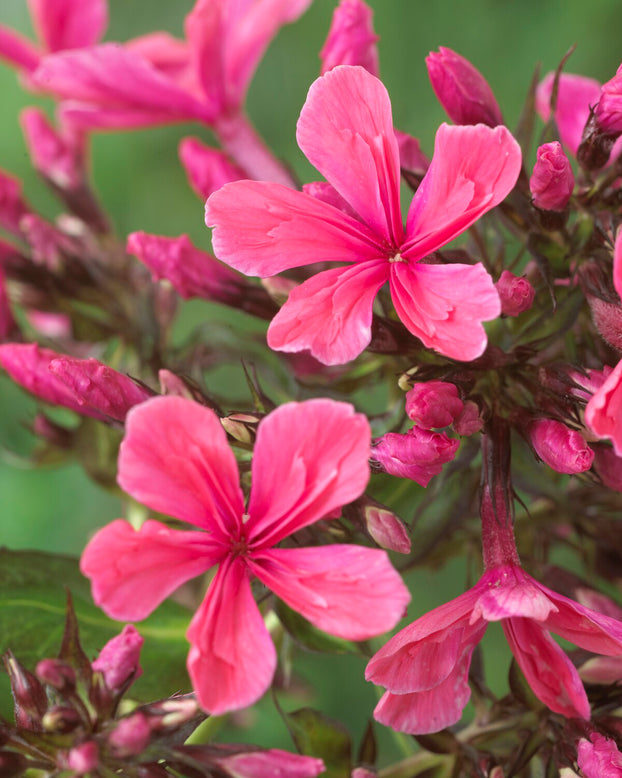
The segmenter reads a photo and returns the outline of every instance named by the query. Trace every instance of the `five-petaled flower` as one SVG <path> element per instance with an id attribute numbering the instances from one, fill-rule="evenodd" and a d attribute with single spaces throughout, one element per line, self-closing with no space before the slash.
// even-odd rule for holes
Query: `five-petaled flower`
<path id="1" fill-rule="evenodd" d="M 402 615 L 410 595 L 384 551 L 348 545 L 301 548 L 274 548 L 280 541 L 362 495 L 369 477 L 370 428 L 366 419 L 347 404 L 325 399 L 285 404 L 264 418 L 259 425 L 251 468 L 252 487 L 247 507 L 240 487 L 236 461 L 217 416 L 206 407 L 180 397 L 160 397 L 146 401 L 130 411 L 119 460 L 119 483 L 125 491 L 151 508 L 194 525 L 198 530 L 172 529 L 157 521 L 147 520 L 137 532 L 125 520 L 117 520 L 98 532 L 85 548 L 80 569 L 91 579 L 95 602 L 114 619 L 140 621 L 182 583 L 218 565 L 209 589 L 186 634 L 191 644 L 187 666 L 201 706 L 215 715 L 252 704 L 267 690 L 276 667 L 276 653 L 252 593 L 250 580 L 255 577 L 317 627 L 346 639 L 363 640 L 391 629 Z"/>
<path id="2" fill-rule="evenodd" d="M 373 299 L 388 280 L 394 305 L 403 324 L 427 346 L 455 359 L 470 360 L 482 354 L 488 340 L 482 323 L 500 315 L 500 301 L 493 282 L 482 264 L 436 264 L 420 261 L 455 238 L 505 198 L 515 184 L 521 165 L 520 147 L 505 127 L 441 125 L 436 136 L 434 158 L 411 204 L 404 230 L 400 206 L 400 162 L 389 97 L 383 83 L 359 66 L 339 66 L 313 83 L 297 124 L 298 145 L 347 205 L 342 209 L 305 193 L 264 182 L 238 181 L 226 185 L 211 196 L 206 204 L 206 223 L 213 228 L 213 244 L 216 257 L 248 275 L 269 276 L 291 268 L 326 261 L 348 264 L 316 274 L 294 289 L 268 329 L 268 343 L 273 349 L 295 352 L 307 349 L 324 364 L 341 364 L 358 356 L 370 342 Z"/>

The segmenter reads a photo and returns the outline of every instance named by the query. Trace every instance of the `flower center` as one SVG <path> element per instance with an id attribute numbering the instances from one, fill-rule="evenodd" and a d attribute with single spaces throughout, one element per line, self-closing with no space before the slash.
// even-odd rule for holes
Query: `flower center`
<path id="1" fill-rule="evenodd" d="M 403 258 L 399 252 L 397 252 L 394 256 L 389 258 L 389 262 L 392 263 L 399 263 L 397 262 L 405 263 L 408 261 L 407 260 Z"/>

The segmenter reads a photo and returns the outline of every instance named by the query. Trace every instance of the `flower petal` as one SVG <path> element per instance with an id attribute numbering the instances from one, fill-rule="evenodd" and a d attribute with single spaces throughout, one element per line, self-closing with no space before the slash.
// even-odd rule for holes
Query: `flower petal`
<path id="1" fill-rule="evenodd" d="M 585 418 L 588 428 L 598 437 L 611 439 L 616 454 L 622 457 L 622 359 L 609 374 L 603 383 L 594 393 L 585 408 Z"/>
<path id="2" fill-rule="evenodd" d="M 475 586 L 455 599 L 427 613 L 400 631 L 373 656 L 367 666 L 365 675 L 366 679 L 399 694 L 422 691 L 439 686 L 453 671 L 462 654 L 462 648 L 467 642 L 475 644 L 480 640 L 487 626 L 485 622 L 469 623 L 472 610 L 480 594 L 480 586 Z"/>
<path id="3" fill-rule="evenodd" d="M 407 239 L 402 248 L 402 256 L 414 261 L 427 255 L 454 239 L 484 214 L 503 200 L 513 188 L 521 168 L 521 149 L 505 126 L 491 128 L 480 124 L 472 126 L 450 126 L 442 123 L 436 135 L 434 156 L 426 174 L 411 203 L 407 221 Z"/>
<path id="4" fill-rule="evenodd" d="M 510 647 L 530 686 L 536 696 L 553 711 L 569 717 L 590 718 L 590 706 L 584 689 L 576 669 L 562 649 L 540 625 L 532 619 L 520 618 L 502 620 L 502 625 Z"/>
<path id="5" fill-rule="evenodd" d="M 502 567 L 493 568 L 485 573 L 480 580 L 480 586 L 483 590 L 473 610 L 473 617 L 478 617 L 490 622 L 513 617 L 524 617 L 543 622 L 557 609 L 552 600 L 538 583 L 516 565 L 506 565 Z"/>
<path id="6" fill-rule="evenodd" d="M 121 621 L 138 621 L 147 617 L 161 602 L 186 581 L 204 572 L 221 560 L 227 548 L 215 542 L 206 532 L 173 530 L 157 521 L 147 520 L 137 532 L 127 521 L 119 519 L 113 522 L 97 532 L 87 545 L 82 555 L 80 566 L 82 573 L 91 580 L 94 601 L 108 616 Z"/>
<path id="7" fill-rule="evenodd" d="M 99 40 L 105 31 L 108 21 L 108 11 L 107 0 L 56 0 L 52 3 L 48 0 L 27 0 L 33 24 L 40 40 L 44 43 L 47 50 L 51 52 L 91 46 Z"/>
<path id="8" fill-rule="evenodd" d="M 246 566 L 240 558 L 232 560 L 228 558 L 219 568 L 203 602 L 194 617 L 186 635 L 192 645 L 188 657 L 188 671 L 200 705 L 208 712 L 217 715 L 249 706 L 259 699 L 269 687 L 276 667 L 276 652 L 251 592 Z"/>
<path id="9" fill-rule="evenodd" d="M 371 261 L 365 263 L 323 271 L 310 278 L 292 290 L 287 300 L 272 321 L 267 334 L 268 345 L 273 349 L 288 352 L 296 352 L 308 349 L 315 358 L 327 365 L 343 364 L 355 358 L 364 350 L 371 340 L 372 307 L 376 294 L 388 277 L 388 267 L 385 261 Z"/>
<path id="10" fill-rule="evenodd" d="M 128 120 L 126 126 L 133 126 L 136 118 L 154 116 L 159 121 L 208 120 L 204 106 L 141 57 L 118 44 L 104 44 L 87 49 L 70 51 L 49 56 L 43 59 L 32 80 L 38 87 L 66 99 L 82 103 L 92 111 L 93 127 L 97 127 L 96 119 L 106 126 L 106 109 L 110 109 L 115 117 L 116 126 L 123 126 L 119 121 L 126 112 Z"/>
<path id="11" fill-rule="evenodd" d="M 402 243 L 403 233 L 399 195 L 400 169 L 399 150 L 393 127 L 390 99 L 382 82 L 360 66 L 339 66 L 315 81 L 311 86 L 297 125 L 297 138 L 299 146 L 310 161 L 378 236 L 394 246 Z"/>
<path id="12" fill-rule="evenodd" d="M 41 55 L 38 50 L 28 39 L 6 26 L 0 24 L 0 59 L 7 61 L 10 65 L 30 72 L 36 69 L 41 59 Z"/>
<path id="13" fill-rule="evenodd" d="M 403 694 L 385 693 L 374 710 L 374 719 L 396 730 L 412 734 L 426 734 L 436 732 L 454 724 L 460 719 L 462 712 L 470 697 L 471 692 L 468 682 L 468 673 L 474 644 L 465 645 L 464 652 L 449 675 L 439 684 L 433 688 L 425 691 Z"/>
<path id="14" fill-rule="evenodd" d="M 356 413 L 351 405 L 327 399 L 317 399 L 299 403 L 286 403 L 272 412 L 259 424 L 252 464 L 252 486 L 248 509 L 249 518 L 247 522 L 248 543 L 256 549 L 272 546 L 291 533 L 323 517 L 360 496 L 366 487 L 369 477 L 370 427 L 365 415 Z"/>
<path id="15" fill-rule="evenodd" d="M 321 630 L 349 640 L 363 640 L 392 629 L 402 616 L 410 598 L 410 594 L 384 551 L 349 545 L 332 545 L 315 548 L 272 549 L 254 554 L 249 563 L 255 575 L 278 596 Z"/>
<path id="16" fill-rule="evenodd" d="M 470 361 L 481 355 L 487 344 L 487 336 L 481 322 L 496 318 L 501 312 L 500 300 L 493 281 L 481 263 L 474 265 L 453 264 L 441 265 L 394 262 L 391 266 L 390 282 L 392 299 L 399 317 L 408 330 L 422 341 L 424 345 L 446 356 L 463 361 Z"/>
<path id="17" fill-rule="evenodd" d="M 239 181 L 227 184 L 210 196 L 206 204 L 206 225 L 214 228 L 212 238 L 214 252 L 220 260 L 248 275 L 270 276 L 287 269 L 325 261 L 338 262 L 358 262 L 383 256 L 384 250 L 370 230 L 348 214 L 309 195 L 275 183 L 251 181 Z"/>
<path id="18" fill-rule="evenodd" d="M 242 517 L 244 505 L 235 458 L 227 442 L 225 433 L 217 417 L 210 409 L 185 398 L 169 396 L 154 398 L 134 407 L 127 416 L 126 433 L 120 449 L 118 482 L 122 489 L 152 509 L 170 515 L 214 532 L 217 537 L 223 538 L 234 532 Z"/>

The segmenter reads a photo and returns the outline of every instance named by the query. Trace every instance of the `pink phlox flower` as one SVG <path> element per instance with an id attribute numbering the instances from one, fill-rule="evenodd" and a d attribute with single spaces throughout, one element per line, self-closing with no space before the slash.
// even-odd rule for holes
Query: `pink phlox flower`
<path id="1" fill-rule="evenodd" d="M 622 359 L 609 374 L 604 382 L 594 393 L 585 408 L 585 423 L 589 430 L 598 438 L 611 438 L 616 455 L 622 456 Z"/>
<path id="2" fill-rule="evenodd" d="M 91 46 L 101 38 L 108 24 L 108 11 L 107 0 L 28 0 L 28 6 L 38 43 L 33 43 L 7 27 L 0 25 L 0 57 L 15 67 L 27 73 L 34 71 L 45 54 Z"/>
<path id="3" fill-rule="evenodd" d="M 571 717 L 590 718 L 589 703 L 577 671 L 561 648 L 550 636 L 549 631 L 589 651 L 610 656 L 622 655 L 622 622 L 598 613 L 546 588 L 530 576 L 516 563 L 489 568 L 476 585 L 459 597 L 423 616 L 392 638 L 372 659 L 367 667 L 366 678 L 387 688 L 374 713 L 377 720 L 397 730 L 417 734 L 434 732 L 457 722 L 470 696 L 468 673 L 472 653 L 490 621 L 500 621 L 513 654 L 535 695 L 553 711 Z"/>
<path id="4" fill-rule="evenodd" d="M 277 350 L 296 352 L 307 349 L 324 364 L 343 364 L 359 355 L 371 340 L 372 303 L 378 291 L 388 280 L 395 309 L 403 324 L 428 347 L 455 359 L 470 360 L 481 354 L 488 343 L 482 322 L 500 315 L 500 303 L 493 281 L 482 264 L 430 264 L 419 261 L 458 236 L 481 216 L 504 199 L 514 185 L 522 162 L 519 146 L 506 128 L 441 126 L 437 132 L 434 157 L 410 207 L 404 230 L 399 199 L 400 163 L 388 94 L 382 83 L 361 67 L 340 66 L 313 82 L 298 122 L 297 137 L 300 148 L 356 214 L 356 218 L 329 204 L 305 194 L 272 183 L 244 181 L 228 184 L 208 198 L 205 221 L 213 230 L 215 256 L 248 275 L 269 276 L 291 268 L 326 261 L 342 263 L 339 267 L 318 273 L 294 289 L 268 329 L 268 345 Z"/>
<path id="5" fill-rule="evenodd" d="M 614 740 L 605 737 L 597 732 L 592 732 L 589 739 L 581 738 L 577 747 L 577 763 L 585 778 L 622 778 L 622 756 Z"/>
<path id="6" fill-rule="evenodd" d="M 127 521 L 117 520 L 98 532 L 84 550 L 81 571 L 91 579 L 95 601 L 112 618 L 135 621 L 145 618 L 156 606 L 184 582 L 219 565 L 209 588 L 186 633 L 191 645 L 187 667 L 200 704 L 214 715 L 251 705 L 269 688 L 276 665 L 276 652 L 250 589 L 254 577 L 319 628 L 347 639 L 362 640 L 390 629 L 400 618 L 410 595 L 383 551 L 347 545 L 306 548 L 274 548 L 280 541 L 361 495 L 369 478 L 370 429 L 367 420 L 349 405 L 321 399 L 283 405 L 260 421 L 251 468 L 252 486 L 248 506 L 244 504 L 236 461 L 218 417 L 211 410 L 184 398 L 171 396 L 152 399 L 129 412 L 119 459 L 119 483 L 126 492 L 149 507 L 192 524 L 195 530 L 170 529 L 158 521 L 149 520 L 136 532 Z"/>
<path id="7" fill-rule="evenodd" d="M 225 120 L 241 110 L 250 81 L 269 43 L 283 25 L 296 20 L 310 5 L 311 0 L 198 0 L 185 21 L 185 40 L 181 41 L 163 33 L 155 33 L 125 44 L 108 44 L 45 57 L 34 76 L 34 81 L 40 88 L 53 93 L 70 102 L 63 107 L 64 115 L 83 128 L 99 129 L 143 126 L 191 119 L 209 123 Z"/>

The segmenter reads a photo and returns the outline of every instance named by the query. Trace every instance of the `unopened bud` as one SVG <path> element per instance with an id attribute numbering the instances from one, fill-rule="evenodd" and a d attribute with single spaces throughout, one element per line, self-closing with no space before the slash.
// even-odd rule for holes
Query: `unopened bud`
<path id="1" fill-rule="evenodd" d="M 75 776 L 83 776 L 94 771 L 99 765 L 99 756 L 97 744 L 92 741 L 88 741 L 73 748 L 61 757 L 59 767 L 71 769 Z"/>
<path id="2" fill-rule="evenodd" d="M 597 390 L 587 404 L 585 411 L 585 421 L 588 428 L 598 438 L 608 438 L 612 440 L 615 452 L 618 456 L 622 456 L 622 422 L 619 411 L 622 394 L 622 361 L 620 361 Z"/>
<path id="3" fill-rule="evenodd" d="M 469 436 L 481 430 L 484 423 L 479 406 L 471 400 L 467 400 L 464 404 L 463 410 L 453 422 L 453 427 L 456 434 L 463 436 Z"/>
<path id="4" fill-rule="evenodd" d="M 74 432 L 52 421 L 43 414 L 37 414 L 32 423 L 32 432 L 38 437 L 57 448 L 66 450 L 70 450 L 73 444 L 74 438 Z"/>
<path id="5" fill-rule="evenodd" d="M 60 692 L 72 691 L 75 688 L 76 680 L 75 670 L 69 665 L 61 660 L 52 658 L 48 658 L 40 661 L 36 667 L 35 672 L 40 681 Z"/>
<path id="6" fill-rule="evenodd" d="M 10 232 L 21 237 L 21 230 L 20 225 L 24 216 L 30 212 L 29 205 L 22 199 L 21 184 L 17 179 L 0 170 L 0 226 Z"/>
<path id="7" fill-rule="evenodd" d="M 114 691 L 121 689 L 130 679 L 134 680 L 142 674 L 142 670 L 139 664 L 140 653 L 144 640 L 133 625 L 128 624 L 123 629 L 121 633 L 113 638 L 103 647 L 98 656 L 92 663 L 93 670 L 103 674 L 107 687 Z"/>
<path id="8" fill-rule="evenodd" d="M 127 717 L 120 720 L 115 728 L 110 734 L 108 738 L 108 744 L 116 758 L 121 758 L 133 756 L 140 754 L 146 748 L 151 736 L 151 729 L 148 721 L 145 715 L 139 711 Z"/>
<path id="9" fill-rule="evenodd" d="M 618 69 L 615 76 L 603 85 L 601 89 L 600 98 L 594 109 L 594 114 L 600 128 L 605 133 L 616 137 L 622 133 L 622 64 Z"/>
<path id="10" fill-rule="evenodd" d="M 452 50 L 445 47 L 439 47 L 439 53 L 431 52 L 426 59 L 429 77 L 434 91 L 443 108 L 454 123 L 461 125 L 472 125 L 480 123 L 493 127 L 504 123 L 500 108 L 488 83 L 479 71 L 466 59 Z"/>
<path id="11" fill-rule="evenodd" d="M 150 704 L 144 708 L 148 716 L 150 726 L 152 730 L 167 729 L 175 729 L 192 720 L 200 711 L 199 705 L 193 695 L 187 695 L 179 698 L 173 698 Z"/>
<path id="12" fill-rule="evenodd" d="M 590 114 L 590 108 L 598 101 L 600 93 L 600 85 L 598 81 L 581 75 L 566 73 L 557 74 L 557 93 L 554 118 L 562 143 L 572 154 L 576 155 L 581 141 L 583 131 Z M 551 104 L 556 77 L 555 72 L 549 72 L 537 86 L 535 99 L 536 109 L 544 122 L 549 121 L 551 110 Z"/>
<path id="13" fill-rule="evenodd" d="M 262 417 L 256 415 L 241 413 L 235 413 L 228 416 L 221 418 L 221 423 L 226 432 L 232 437 L 242 443 L 249 444 L 253 442 L 256 436 L 257 426 Z"/>
<path id="14" fill-rule="evenodd" d="M 537 208 L 548 211 L 563 211 L 566 207 L 573 192 L 575 180 L 571 165 L 559 142 L 555 141 L 540 146 L 537 151 L 537 158 L 529 184 L 534 204 Z"/>
<path id="15" fill-rule="evenodd" d="M 415 424 L 424 429 L 440 428 L 449 426 L 459 415 L 463 411 L 464 404 L 460 398 L 455 384 L 442 381 L 429 381 L 425 382 L 415 383 L 406 396 L 406 412 L 408 416 Z"/>
<path id="16" fill-rule="evenodd" d="M 66 706 L 54 706 L 47 711 L 43 717 L 42 722 L 43 729 L 47 732 L 66 734 L 76 729 L 82 723 L 82 719 L 78 712 L 73 708 Z"/>
<path id="17" fill-rule="evenodd" d="M 17 725 L 30 730 L 41 731 L 41 719 L 47 709 L 48 704 L 45 690 L 35 675 L 22 666 L 11 652 L 7 651 L 3 657 L 4 663 L 10 679 L 11 689 L 14 698 L 15 718 Z"/>
<path id="18" fill-rule="evenodd" d="M 80 159 L 75 146 L 69 142 L 51 125 L 43 112 L 37 108 L 27 108 L 20 115 L 21 124 L 33 165 L 38 172 L 59 188 L 64 189 L 75 189 L 80 186 L 82 177 Z"/>
<path id="19" fill-rule="evenodd" d="M 590 736 L 590 740 L 580 738 L 577 748 L 577 763 L 585 778 L 606 778 L 606 776 L 617 776 L 622 775 L 622 755 L 618 749 L 615 741 L 593 731 Z"/>
<path id="20" fill-rule="evenodd" d="M 370 504 L 365 507 L 364 513 L 367 530 L 375 542 L 382 548 L 406 554 L 411 551 L 411 541 L 405 526 L 393 512 L 379 505 Z"/>
<path id="21" fill-rule="evenodd" d="M 515 317 L 532 307 L 535 295 L 535 291 L 532 285 L 526 278 L 517 276 L 507 270 L 504 270 L 495 286 L 500 297 L 502 313 L 507 316 Z"/>
<path id="22" fill-rule="evenodd" d="M 551 419 L 538 419 L 531 424 L 529 431 L 531 442 L 539 458 L 557 472 L 569 474 L 574 474 L 586 471 L 591 467 L 594 457 L 594 453 L 581 434 L 559 421 Z"/>
<path id="23" fill-rule="evenodd" d="M 458 439 L 449 438 L 446 434 L 428 431 L 417 427 L 414 427 L 405 434 L 389 433 L 374 441 L 371 453 L 371 462 L 384 472 L 400 477 L 411 479 L 426 487 L 431 478 L 441 472 L 443 465 L 452 459 L 455 455 L 460 443 Z"/>
<path id="24" fill-rule="evenodd" d="M 377 45 L 378 37 L 374 32 L 372 20 L 373 12 L 362 0 L 341 0 L 340 4 L 334 11 L 330 29 L 325 43 L 320 53 L 320 57 L 322 61 L 321 74 L 323 75 L 338 65 L 359 65 L 378 78 L 379 72 Z"/>

